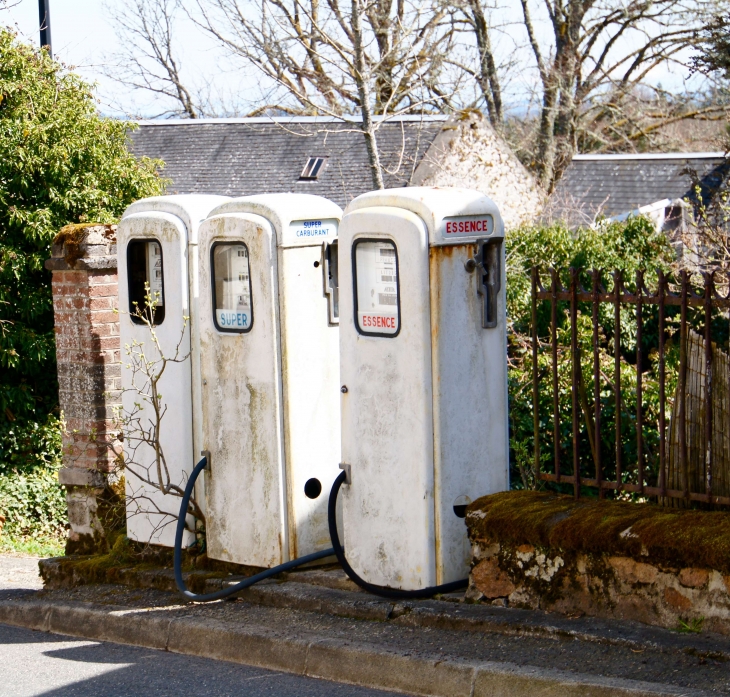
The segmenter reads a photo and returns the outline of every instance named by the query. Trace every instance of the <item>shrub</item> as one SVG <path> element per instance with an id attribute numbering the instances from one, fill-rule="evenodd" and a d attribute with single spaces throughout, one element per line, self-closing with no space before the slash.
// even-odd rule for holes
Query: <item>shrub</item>
<path id="1" fill-rule="evenodd" d="M 643 218 L 631 218 L 621 223 L 604 223 L 596 227 L 573 231 L 560 226 L 524 228 L 510 233 L 507 238 L 507 295 L 510 414 L 510 442 L 513 487 L 537 487 L 534 476 L 531 328 L 531 267 L 536 266 L 543 268 L 543 284 L 549 284 L 548 267 L 561 270 L 563 286 L 568 286 L 567 270 L 571 267 L 587 270 L 622 271 L 627 287 L 632 288 L 636 270 L 646 270 L 646 285 L 655 288 L 656 270 L 670 271 L 675 261 L 675 254 L 666 236 L 655 231 L 651 222 Z M 643 407 L 645 416 L 644 441 L 648 475 L 656 474 L 658 463 L 658 420 L 659 398 L 657 364 L 658 321 L 655 307 L 645 306 L 642 345 L 646 362 L 638 368 L 642 371 L 644 388 Z M 624 479 L 629 482 L 632 462 L 636 464 L 635 429 L 637 367 L 636 362 L 636 319 L 630 310 L 622 307 L 620 345 L 621 349 L 622 427 L 624 434 Z M 572 472 L 571 362 L 565 348 L 570 345 L 567 302 L 558 302 L 559 383 L 560 446 L 563 473 Z M 591 446 L 583 414 L 593 410 L 592 322 L 590 305 L 578 304 L 578 338 L 588 410 L 581 410 L 579 449 L 582 477 L 594 476 Z M 543 469 L 552 465 L 553 411 L 550 351 L 541 351 L 538 357 L 538 371 L 541 384 L 538 409 Z M 609 478 L 612 474 L 614 419 L 613 392 L 604 380 L 600 394 L 602 419 L 601 444 L 604 473 Z M 605 375 L 613 375 L 614 316 L 612 308 L 602 304 L 599 314 L 599 355 Z M 677 341 L 671 337 L 677 325 L 670 308 L 667 321 L 669 331 L 667 395 L 671 395 L 676 377 Z M 537 319 L 538 335 L 542 341 L 549 342 L 550 314 L 549 303 L 539 303 Z M 585 272 L 581 279 L 584 287 L 591 288 L 590 278 Z M 602 279 L 611 289 L 611 277 Z"/>
<path id="2" fill-rule="evenodd" d="M 30 530 L 35 519 L 44 531 L 52 529 L 51 518 L 61 525 L 58 484 L 54 480 L 61 445 L 58 435 L 58 387 L 56 377 L 51 275 L 44 267 L 54 235 L 67 223 L 113 222 L 130 202 L 142 197 L 162 193 L 163 183 L 157 175 L 158 162 L 135 158 L 127 149 L 128 123 L 99 116 L 90 86 L 47 55 L 22 42 L 8 29 L 0 29 L 0 478 L 0 512 L 8 511 L 13 522 L 6 523 L 7 530 Z M 11 500 L 21 494 L 31 508 L 17 507 Z"/>
<path id="3" fill-rule="evenodd" d="M 65 495 L 58 483 L 58 473 L 61 463 L 61 422 L 51 414 L 45 423 L 26 422 L 9 430 L 3 444 L 5 449 L 0 460 L 0 510 L 6 519 L 3 532 L 11 538 L 44 542 L 61 536 L 65 529 L 67 518 Z"/>

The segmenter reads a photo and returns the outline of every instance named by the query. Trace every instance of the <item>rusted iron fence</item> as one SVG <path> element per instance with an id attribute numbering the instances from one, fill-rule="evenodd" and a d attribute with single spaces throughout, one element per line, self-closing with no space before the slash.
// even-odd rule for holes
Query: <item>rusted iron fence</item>
<path id="1" fill-rule="evenodd" d="M 684 271 L 674 278 L 660 271 L 653 273 L 638 272 L 635 277 L 625 280 L 620 272 L 585 271 L 573 268 L 563 272 L 533 268 L 531 302 L 532 396 L 534 436 L 534 477 L 572 488 L 576 498 L 592 487 L 602 497 L 651 498 L 667 505 L 730 504 L 730 362 L 727 351 L 730 338 L 728 278 L 709 273 L 691 275 Z"/>

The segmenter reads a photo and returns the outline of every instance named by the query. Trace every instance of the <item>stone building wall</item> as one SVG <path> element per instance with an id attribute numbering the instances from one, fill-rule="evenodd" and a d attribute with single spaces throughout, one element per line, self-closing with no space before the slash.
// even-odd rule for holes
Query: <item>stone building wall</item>
<path id="1" fill-rule="evenodd" d="M 494 131 L 486 119 L 478 112 L 467 112 L 451 120 L 434 140 L 416 169 L 411 181 L 412 186 L 436 186 L 468 188 L 478 190 L 491 198 L 498 205 L 507 230 L 534 222 L 542 212 L 545 197 L 534 178 L 516 157 L 507 144 Z"/>

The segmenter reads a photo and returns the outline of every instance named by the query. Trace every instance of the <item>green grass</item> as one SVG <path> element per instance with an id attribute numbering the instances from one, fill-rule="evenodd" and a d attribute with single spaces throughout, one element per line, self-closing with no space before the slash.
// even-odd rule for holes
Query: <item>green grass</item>
<path id="1" fill-rule="evenodd" d="M 700 616 L 702 617 L 690 619 L 686 621 L 679 619 L 678 624 L 675 630 L 681 633 L 701 633 L 704 620 L 704 616 Z"/>
<path id="2" fill-rule="evenodd" d="M 65 537 L 52 537 L 37 539 L 26 537 L 17 537 L 0 534 L 0 554 L 9 554 L 23 556 L 46 557 L 55 557 L 64 555 Z"/>

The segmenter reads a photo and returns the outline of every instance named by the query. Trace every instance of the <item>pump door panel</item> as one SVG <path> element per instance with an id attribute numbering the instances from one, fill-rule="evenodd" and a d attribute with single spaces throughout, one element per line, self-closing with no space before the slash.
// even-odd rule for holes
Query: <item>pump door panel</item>
<path id="1" fill-rule="evenodd" d="M 351 466 L 352 486 L 342 488 L 344 541 L 350 564 L 361 576 L 376 584 L 405 589 L 420 588 L 435 584 L 432 385 L 431 380 L 428 239 L 425 223 L 413 213 L 392 208 L 376 208 L 349 213 L 340 231 L 340 337 L 342 398 L 342 460 Z"/>
<path id="2" fill-rule="evenodd" d="M 146 212 L 126 216 L 119 224 L 116 237 L 120 248 L 119 262 L 120 339 L 123 347 L 121 359 L 122 404 L 128 423 L 125 435 L 125 482 L 127 501 L 127 535 L 138 542 L 173 546 L 180 497 L 160 493 L 160 484 L 167 485 L 166 476 L 159 480 L 156 452 L 148 440 L 158 438 L 169 475 L 169 483 L 184 487 L 193 459 L 191 384 L 190 364 L 186 361 L 168 363 L 158 385 L 164 416 L 160 421 L 159 430 L 155 429 L 156 418 L 150 401 L 149 384 L 144 367 L 149 364 L 153 371 L 159 370 L 160 358 L 149 328 L 135 312 L 139 310 L 143 317 L 150 319 L 145 299 L 148 294 L 155 306 L 151 317 L 159 347 L 166 358 L 188 354 L 191 348 L 189 325 L 185 319 L 190 313 L 188 287 L 187 228 L 181 219 L 171 214 L 159 212 Z M 193 536 L 186 532 L 183 544 L 190 544 Z M 149 485 L 149 480 L 156 481 L 158 486 Z"/>
<path id="3" fill-rule="evenodd" d="M 238 214 L 211 217 L 200 226 L 200 347 L 203 445 L 211 454 L 210 470 L 206 472 L 207 536 L 208 555 L 213 559 L 264 567 L 280 564 L 289 557 L 286 525 L 285 464 L 282 444 L 282 416 L 279 320 L 276 300 L 278 293 L 277 251 L 274 230 L 268 221 L 254 214 Z"/>

